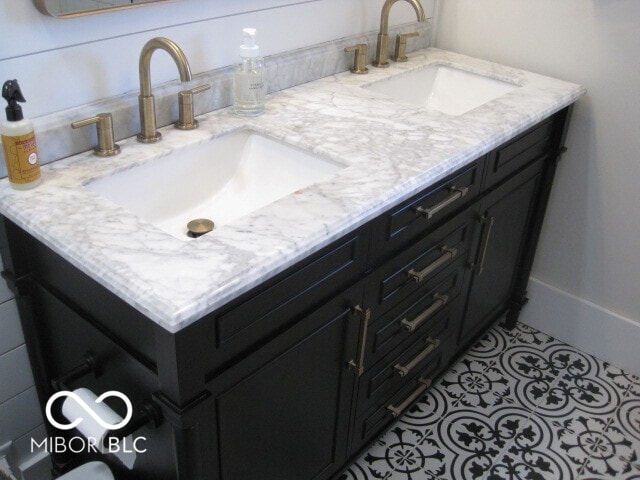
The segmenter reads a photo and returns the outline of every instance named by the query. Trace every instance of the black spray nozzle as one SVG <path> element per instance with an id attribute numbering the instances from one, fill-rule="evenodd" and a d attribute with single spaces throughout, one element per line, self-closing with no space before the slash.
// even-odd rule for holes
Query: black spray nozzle
<path id="1" fill-rule="evenodd" d="M 4 83 L 2 90 L 2 96 L 8 103 L 6 109 L 7 121 L 18 121 L 23 119 L 22 110 L 18 102 L 26 102 L 17 80 L 9 80 Z"/>

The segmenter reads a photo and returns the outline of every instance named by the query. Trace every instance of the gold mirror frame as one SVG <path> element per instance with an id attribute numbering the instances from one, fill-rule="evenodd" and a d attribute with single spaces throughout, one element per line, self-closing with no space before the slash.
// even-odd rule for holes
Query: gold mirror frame
<path id="1" fill-rule="evenodd" d="M 159 3 L 165 3 L 174 0 L 111 0 L 114 5 L 108 6 L 98 6 L 106 4 L 104 1 L 100 2 L 93 0 L 86 0 L 87 5 L 86 9 L 78 9 L 65 11 L 57 7 L 65 0 L 33 0 L 34 4 L 38 11 L 46 15 L 58 18 L 71 18 L 81 16 L 126 9 L 152 5 Z M 124 1 L 131 2 L 125 4 Z"/>

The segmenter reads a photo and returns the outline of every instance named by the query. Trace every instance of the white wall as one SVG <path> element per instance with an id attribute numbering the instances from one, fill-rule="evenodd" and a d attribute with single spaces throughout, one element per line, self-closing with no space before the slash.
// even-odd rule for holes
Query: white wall
<path id="1" fill-rule="evenodd" d="M 138 68 L 139 53 L 145 42 L 155 36 L 166 36 L 177 42 L 188 57 L 193 74 L 235 63 L 242 27 L 252 26 L 258 29 L 259 42 L 264 56 L 378 29 L 383 0 L 180 0 L 174 2 L 129 10 L 69 19 L 57 19 L 40 14 L 29 0 L 0 0 L 0 30 L 3 40 L 0 44 L 0 78 L 18 78 L 28 102 L 24 110 L 28 116 L 35 117 L 139 89 Z M 152 61 L 152 82 L 157 84 L 177 78 L 177 70 L 167 54 L 157 54 Z M 401 2 L 392 11 L 392 25 L 416 20 L 415 15 L 409 3 Z M 430 14 L 433 8 L 433 0 L 424 0 L 425 10 Z"/>
<path id="2" fill-rule="evenodd" d="M 579 301 L 610 312 L 611 327 L 615 317 L 625 318 L 637 327 L 640 322 L 640 214 L 640 120 L 640 63 L 637 51 L 640 44 L 640 2 L 631 0 L 437 0 L 435 46 L 492 60 L 582 84 L 589 92 L 576 106 L 567 142 L 568 152 L 561 162 L 532 276 L 540 281 L 535 291 L 544 283 Z M 565 340 L 580 342 L 584 332 L 566 325 L 558 330 Z M 626 339 L 620 339 L 598 355 L 614 358 Z M 545 303 L 545 298 L 534 299 L 527 309 L 534 310 Z M 555 323 L 581 321 L 560 316 Z M 640 362 L 635 345 L 635 366 Z M 610 328 L 600 320 L 598 328 Z M 554 322 L 548 321 L 549 328 L 554 329 Z M 592 318 L 603 318 L 601 312 Z"/>

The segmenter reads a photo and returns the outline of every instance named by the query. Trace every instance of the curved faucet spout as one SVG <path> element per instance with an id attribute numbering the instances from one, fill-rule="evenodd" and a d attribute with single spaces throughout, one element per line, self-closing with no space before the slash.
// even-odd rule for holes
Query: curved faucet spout
<path id="1" fill-rule="evenodd" d="M 150 74 L 150 64 L 153 53 L 159 49 L 166 51 L 172 58 L 176 64 L 182 82 L 190 81 L 192 77 L 188 62 L 184 53 L 177 44 L 168 38 L 161 37 L 157 37 L 150 40 L 144 45 L 140 55 L 139 64 L 140 93 L 139 100 L 141 132 L 137 137 L 139 142 L 152 143 L 157 141 L 162 137 L 156 129 L 155 103 L 152 93 L 152 88 Z"/>
<path id="2" fill-rule="evenodd" d="M 181 81 L 186 82 L 192 79 L 189 65 L 184 53 L 177 44 L 168 38 L 161 37 L 157 37 L 148 41 L 144 46 L 141 52 L 139 62 L 140 88 L 140 96 L 151 96 L 150 64 L 153 53 L 159 49 L 166 51 L 172 57 L 178 68 Z"/>
<path id="3" fill-rule="evenodd" d="M 396 2 L 401 0 L 386 0 L 386 1 L 382 8 L 381 19 L 380 34 L 388 34 L 388 26 L 389 16 L 391 8 Z M 426 17 L 423 8 L 421 4 L 418 0 L 405 0 L 414 8 L 418 21 L 425 21 Z"/>
<path id="4" fill-rule="evenodd" d="M 375 58 L 373 65 L 377 67 L 386 67 L 389 65 L 387 61 L 388 29 L 389 16 L 392 5 L 401 0 L 386 0 L 382 8 L 381 16 L 380 31 L 378 35 L 378 39 Z M 418 21 L 425 21 L 426 17 L 422 6 L 419 0 L 405 0 L 414 8 Z"/>

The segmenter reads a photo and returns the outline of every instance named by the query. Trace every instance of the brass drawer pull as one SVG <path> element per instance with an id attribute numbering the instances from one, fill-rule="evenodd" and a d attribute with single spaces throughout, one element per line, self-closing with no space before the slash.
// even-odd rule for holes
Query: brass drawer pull
<path id="1" fill-rule="evenodd" d="M 408 406 L 416 399 L 423 394 L 426 389 L 431 385 L 432 381 L 430 378 L 426 379 L 420 377 L 417 381 L 420 386 L 408 397 L 400 405 L 396 407 L 391 404 L 387 406 L 387 410 L 391 413 L 391 415 L 395 418 L 399 417 Z"/>
<path id="2" fill-rule="evenodd" d="M 471 267 L 477 275 L 481 275 L 483 271 L 488 247 L 492 229 L 495 221 L 494 217 L 483 215 L 480 220 L 480 224 L 483 225 L 487 224 L 483 231 L 483 235 L 479 250 L 480 257 L 478 261 L 472 264 Z"/>
<path id="3" fill-rule="evenodd" d="M 412 369 L 434 351 L 438 348 L 440 344 L 440 340 L 438 339 L 427 338 L 426 342 L 428 345 L 426 349 L 425 349 L 407 364 L 403 366 L 399 364 L 395 365 L 394 368 L 401 377 L 408 375 Z"/>
<path id="4" fill-rule="evenodd" d="M 358 305 L 353 308 L 353 314 L 359 316 L 361 321 L 360 329 L 359 350 L 358 349 L 357 363 L 353 359 L 348 362 L 348 368 L 353 369 L 357 376 L 361 376 L 364 372 L 364 364 L 366 349 L 366 342 L 368 326 L 371 315 L 370 309 L 363 310 L 361 306 Z"/>
<path id="5" fill-rule="evenodd" d="M 444 200 L 438 204 L 432 207 L 428 208 L 419 207 L 415 209 L 416 214 L 423 215 L 429 221 L 434 215 L 454 202 L 459 199 L 464 197 L 468 192 L 468 187 L 463 187 L 451 186 L 449 190 L 453 193 Z"/>
<path id="6" fill-rule="evenodd" d="M 445 264 L 452 259 L 457 255 L 457 249 L 453 248 L 450 248 L 444 245 L 439 248 L 443 253 L 441 256 L 421 271 L 416 271 L 413 269 L 409 270 L 407 273 L 415 282 L 420 283 L 430 274 Z"/>
<path id="7" fill-rule="evenodd" d="M 411 322 L 405 318 L 401 320 L 401 324 L 410 332 L 412 332 L 437 311 L 449 301 L 449 296 L 437 293 L 433 295 L 434 303 L 430 306 L 413 320 Z"/>

